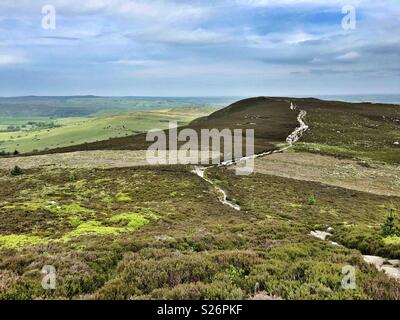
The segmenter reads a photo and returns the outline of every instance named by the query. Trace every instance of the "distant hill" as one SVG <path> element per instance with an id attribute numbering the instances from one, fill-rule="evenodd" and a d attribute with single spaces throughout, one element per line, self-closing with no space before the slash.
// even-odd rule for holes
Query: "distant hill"
<path id="1" fill-rule="evenodd" d="M 220 130 L 225 128 L 236 129 L 254 129 L 255 133 L 256 143 L 255 148 L 256 152 L 275 149 L 277 143 L 284 142 L 286 138 L 293 130 L 297 125 L 297 112 L 290 110 L 290 101 L 284 98 L 271 98 L 259 97 L 242 100 L 234 103 L 225 108 L 214 113 L 207 117 L 198 119 L 183 128 L 191 128 L 199 132 L 202 129 L 210 129 L 215 128 Z M 140 150 L 147 149 L 151 143 L 145 141 L 145 134 L 112 139 L 91 143 L 50 150 L 51 153 L 80 151 L 85 150 Z"/>
<path id="2" fill-rule="evenodd" d="M 197 119 L 187 126 L 198 131 L 203 128 L 232 129 L 241 128 L 239 129 L 255 128 L 255 153 L 276 149 L 276 144 L 285 142 L 286 138 L 294 129 L 298 125 L 297 120 L 298 111 L 289 110 L 290 102 L 295 103 L 299 108 L 307 111 L 306 121 L 311 128 L 296 147 L 304 151 L 326 154 L 341 157 L 368 159 L 392 163 L 400 163 L 400 109 L 399 105 L 366 103 L 353 103 L 333 101 L 326 101 L 313 98 L 261 97 L 257 97 L 238 101 L 206 117 Z M 145 141 L 145 134 L 112 139 L 97 142 L 50 150 L 51 153 L 68 152 L 87 150 L 145 150 L 151 143 Z"/>
<path id="3" fill-rule="evenodd" d="M 40 117 L 57 118 L 78 117 L 91 116 L 99 114 L 124 112 L 157 110 L 170 108 L 189 107 L 222 107 L 238 98 L 226 97 L 194 98 L 167 97 L 169 98 L 157 97 L 101 97 L 88 95 L 86 96 L 56 96 L 52 97 L 48 96 L 30 96 L 20 97 L 0 98 L 0 117 Z"/>

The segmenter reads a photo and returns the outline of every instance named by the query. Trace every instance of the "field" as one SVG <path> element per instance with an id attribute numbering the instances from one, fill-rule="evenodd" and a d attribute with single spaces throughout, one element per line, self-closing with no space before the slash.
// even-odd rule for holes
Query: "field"
<path id="1" fill-rule="evenodd" d="M 182 108 L 159 110 L 155 111 L 131 112 L 120 113 L 115 115 L 105 115 L 82 117 L 61 118 L 53 120 L 49 118 L 35 118 L 31 119 L 22 117 L 3 118 L 0 122 L 0 151 L 9 152 L 13 152 L 16 150 L 21 153 L 25 153 L 41 151 L 72 145 L 104 140 L 117 137 L 129 136 L 147 131 L 151 129 L 163 129 L 168 128 L 168 121 L 176 121 L 180 126 L 188 123 L 194 119 L 211 113 L 214 109 L 210 107 L 194 107 L 192 108 Z M 11 126 L 21 128 L 19 131 L 1 132 L 2 129 L 5 130 Z M 42 127 L 35 126 L 35 124 L 42 124 Z M 28 124 L 33 122 L 33 126 Z"/>
<path id="2" fill-rule="evenodd" d="M 400 255 L 400 189 L 398 167 L 399 161 L 399 107 L 395 105 L 352 104 L 312 99 L 256 98 L 243 100 L 207 116 L 202 116 L 186 125 L 197 130 L 204 128 L 255 128 L 256 152 L 279 149 L 296 126 L 299 109 L 308 111 L 305 121 L 311 128 L 292 149 L 255 160 L 255 173 L 248 176 L 235 176 L 234 167 L 211 168 L 205 172 L 210 183 L 192 173 L 193 167 L 180 165 L 148 166 L 145 160 L 146 145 L 142 134 L 48 150 L 35 155 L 13 156 L 0 159 L 0 299 L 319 299 L 400 299 L 400 281 L 396 277 Z M 46 290 L 41 287 L 42 271 L 44 265 L 53 265 L 57 271 L 57 285 L 55 290 Z M 348 290 L 343 285 L 343 269 L 346 265 L 355 269 L 355 288 Z M 229 201 L 241 207 L 240 211 L 223 204 L 215 186 L 226 191 Z M 386 270 L 367 263 L 366 255 L 381 256 Z M 296 102 L 298 110 L 289 110 L 290 101 Z M 22 169 L 12 172 L 16 164 Z M 325 237 L 315 237 L 326 232 Z"/>
<path id="3" fill-rule="evenodd" d="M 86 96 L 51 97 L 29 96 L 28 97 L 0 98 L 0 117 L 20 117 L 31 118 L 44 117 L 54 119 L 76 117 L 94 116 L 127 112 L 146 111 L 162 110 L 180 107 L 223 107 L 237 99 L 229 97 L 221 98 L 179 98 L 135 97 L 108 97 Z"/>

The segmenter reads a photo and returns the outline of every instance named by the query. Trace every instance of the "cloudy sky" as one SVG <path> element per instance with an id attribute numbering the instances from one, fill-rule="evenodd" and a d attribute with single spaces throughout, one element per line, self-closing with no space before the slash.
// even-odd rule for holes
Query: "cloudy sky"
<path id="1" fill-rule="evenodd" d="M 396 93 L 400 93 L 400 1 L 394 0 L 171 0 L 0 0 L 0 96 L 29 95 L 67 95 L 84 94 L 107 95 L 193 96 L 225 96 Z M 53 5 L 56 10 L 56 26 L 55 30 L 42 27 L 42 9 L 45 4 Z M 356 10 L 356 29 L 342 28 L 343 6 L 353 5 Z"/>

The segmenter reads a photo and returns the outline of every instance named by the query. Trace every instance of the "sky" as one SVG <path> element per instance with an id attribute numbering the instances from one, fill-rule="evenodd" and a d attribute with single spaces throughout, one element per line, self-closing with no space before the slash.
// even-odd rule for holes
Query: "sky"
<path id="1" fill-rule="evenodd" d="M 400 0 L 172 0 L 0 0 L 0 96 L 43 95 L 159 96 L 227 96 L 357 94 L 400 94 Z M 55 26 L 51 14 L 45 4 L 55 9 Z"/>

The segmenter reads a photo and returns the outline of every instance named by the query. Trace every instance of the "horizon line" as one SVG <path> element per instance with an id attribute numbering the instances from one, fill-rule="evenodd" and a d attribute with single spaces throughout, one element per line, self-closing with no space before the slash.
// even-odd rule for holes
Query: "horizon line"
<path id="1" fill-rule="evenodd" d="M 4 96 L 0 96 L 0 99 L 27 98 L 54 98 L 61 97 L 96 98 L 235 98 L 258 97 L 300 97 L 327 96 L 371 96 L 380 95 L 385 96 L 396 95 L 400 95 L 400 93 L 324 93 L 320 94 L 304 94 L 282 95 L 229 95 L 205 95 L 173 96 L 165 95 L 167 96 L 159 95 L 104 95 L 82 94 L 60 95 L 26 95 Z"/>

